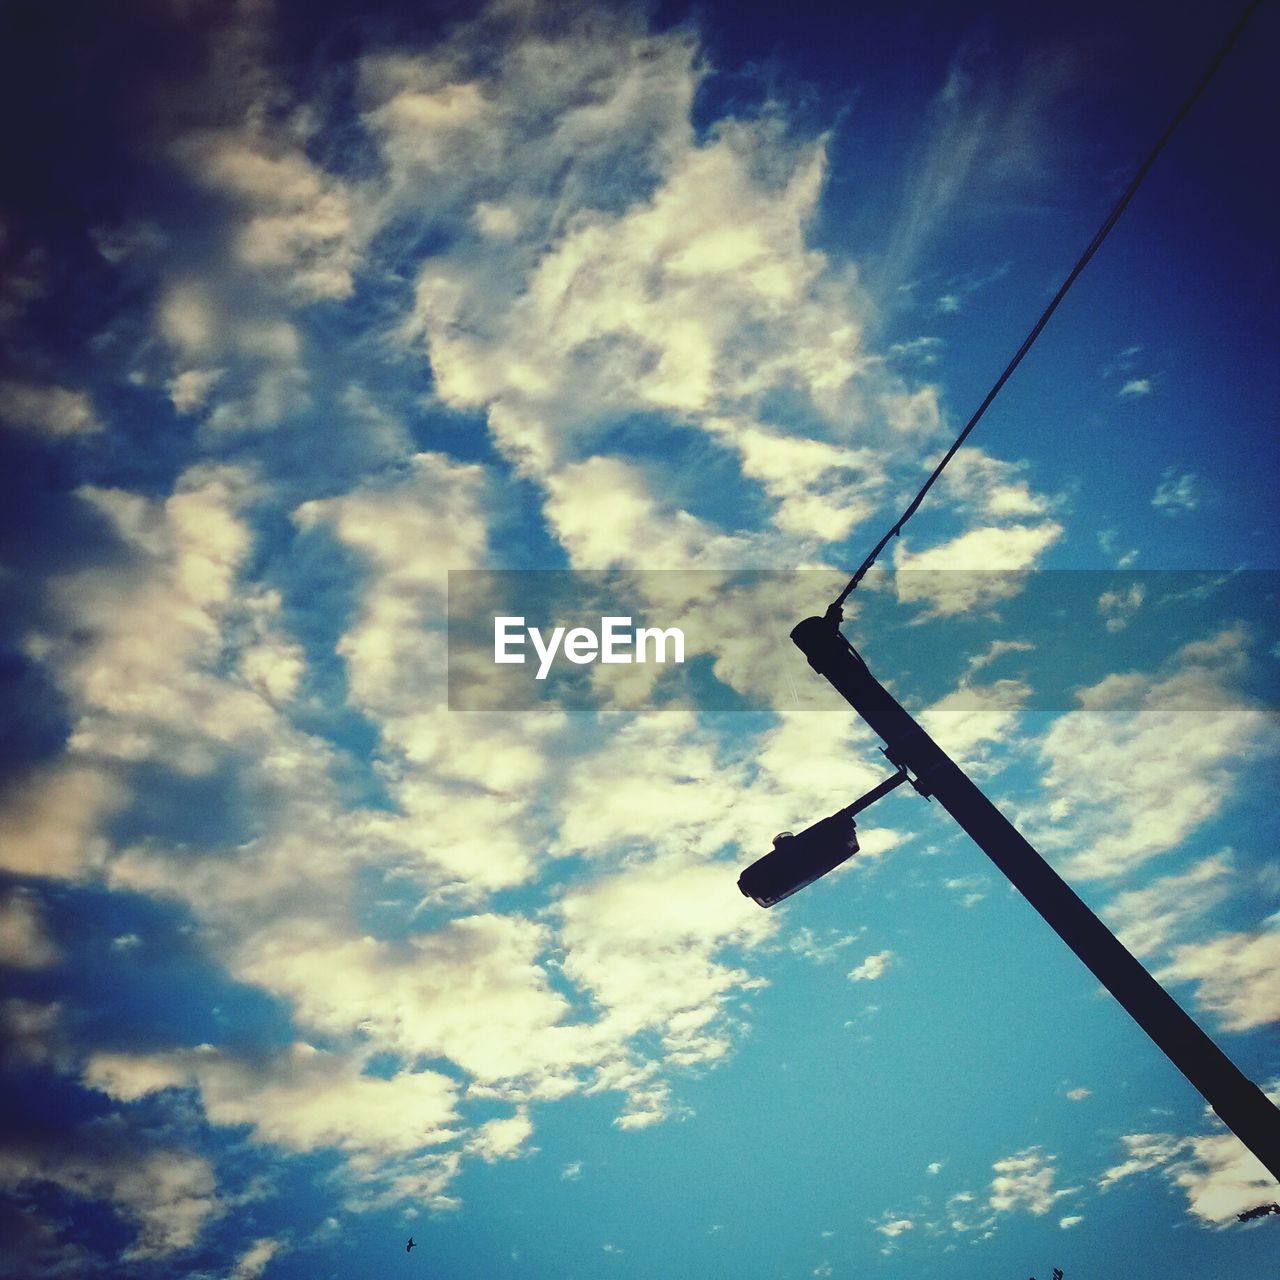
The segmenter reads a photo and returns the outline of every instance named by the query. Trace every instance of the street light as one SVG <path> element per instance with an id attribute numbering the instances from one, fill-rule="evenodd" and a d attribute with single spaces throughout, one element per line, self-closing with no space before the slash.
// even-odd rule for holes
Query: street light
<path id="1" fill-rule="evenodd" d="M 855 804 L 782 843 L 741 875 L 739 887 L 763 906 L 773 905 L 842 862 L 857 848 L 840 851 L 838 819 L 853 834 L 852 815 L 908 778 L 919 794 L 936 799 L 1120 1003 L 1274 1177 L 1280 1180 L 1280 1112 L 1260 1088 L 1242 1073 L 1059 876 L 978 787 L 871 674 L 865 662 L 839 630 L 838 615 L 804 619 L 790 633 L 812 668 L 826 679 L 885 743 L 884 754 L 900 771 Z"/>
<path id="2" fill-rule="evenodd" d="M 737 881 L 741 892 L 763 907 L 775 905 L 842 864 L 858 852 L 855 815 L 908 779 L 906 770 L 900 767 L 897 772 L 851 805 L 819 821 L 798 834 L 783 832 L 774 838 L 772 851 L 744 870 Z"/>

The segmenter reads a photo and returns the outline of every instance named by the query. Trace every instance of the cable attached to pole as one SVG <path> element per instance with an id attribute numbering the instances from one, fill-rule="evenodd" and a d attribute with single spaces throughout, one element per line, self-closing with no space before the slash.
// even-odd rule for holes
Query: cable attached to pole
<path id="1" fill-rule="evenodd" d="M 1261 0 L 1250 0 L 1221 47 L 1147 155 L 1124 191 L 1014 355 L 920 490 L 895 523 L 876 545 L 839 595 L 827 609 L 827 616 L 839 621 L 844 602 L 865 576 L 892 538 L 899 535 L 903 527 L 920 506 L 925 496 L 1028 352 L 1076 280 L 1105 240 L 1136 193 L 1152 166 L 1178 127 L 1208 86 L 1233 47 Z"/>

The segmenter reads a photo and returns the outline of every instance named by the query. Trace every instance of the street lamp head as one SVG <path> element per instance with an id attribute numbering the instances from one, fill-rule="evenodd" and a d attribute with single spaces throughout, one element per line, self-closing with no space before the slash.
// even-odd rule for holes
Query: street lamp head
<path id="1" fill-rule="evenodd" d="M 763 907 L 775 905 L 845 862 L 858 851 L 855 820 L 850 809 L 844 809 L 816 823 L 797 834 L 785 831 L 774 838 L 772 851 L 741 872 L 738 883 L 741 892 Z"/>

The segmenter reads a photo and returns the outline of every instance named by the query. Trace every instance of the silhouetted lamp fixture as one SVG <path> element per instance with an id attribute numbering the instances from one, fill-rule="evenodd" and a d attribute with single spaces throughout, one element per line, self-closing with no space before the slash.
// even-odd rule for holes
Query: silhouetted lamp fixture
<path id="1" fill-rule="evenodd" d="M 744 870 L 737 881 L 741 892 L 763 907 L 775 905 L 842 864 L 859 851 L 854 816 L 907 779 L 906 769 L 900 770 L 855 802 L 798 833 L 782 832 L 773 839 L 773 850 Z"/>
<path id="2" fill-rule="evenodd" d="M 812 668 L 824 677 L 886 745 L 881 750 L 900 771 L 860 800 L 796 836 L 780 836 L 773 851 L 743 872 L 738 881 L 743 893 L 768 908 L 847 860 L 857 850 L 853 815 L 905 780 L 922 796 L 935 798 L 1073 951 L 1276 1179 L 1280 1181 L 1280 1111 L 1257 1085 L 1243 1074 L 1098 918 L 990 800 L 869 671 L 863 659 L 839 630 L 839 607 L 834 605 L 824 616 L 804 619 L 790 633 Z"/>

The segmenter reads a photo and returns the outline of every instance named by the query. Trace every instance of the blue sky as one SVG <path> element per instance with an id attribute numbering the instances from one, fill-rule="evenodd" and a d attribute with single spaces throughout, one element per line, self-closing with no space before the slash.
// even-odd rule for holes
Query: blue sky
<path id="1" fill-rule="evenodd" d="M 0 13 L 4 194 L 0 207 L 0 676 L 0 955 L 5 981 L 0 1200 L 11 1277 L 713 1277 L 1257 1276 L 1274 1252 L 1273 1219 L 1238 1224 L 1237 1212 L 1280 1195 L 1274 1182 L 939 808 L 899 791 L 862 817 L 860 855 L 842 871 L 767 913 L 738 895 L 736 876 L 772 839 L 846 805 L 887 773 L 875 739 L 803 665 L 786 632 L 823 607 L 904 505 L 1037 316 L 1229 26 L 1218 6 L 789 5 L 153 3 L 8 5 Z M 1277 680 L 1274 169 L 1253 141 L 1272 95 L 1276 14 L 1262 11 L 982 427 L 847 609 L 846 632 L 886 682 L 1252 1078 L 1279 1090 L 1280 873 L 1274 855 Z M 447 677 L 449 572 L 463 570 L 609 570 L 583 582 L 691 635 L 692 673 L 591 668 L 592 708 L 451 709 Z"/>

